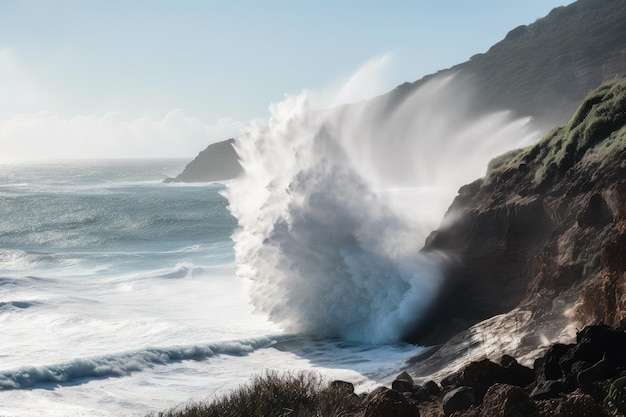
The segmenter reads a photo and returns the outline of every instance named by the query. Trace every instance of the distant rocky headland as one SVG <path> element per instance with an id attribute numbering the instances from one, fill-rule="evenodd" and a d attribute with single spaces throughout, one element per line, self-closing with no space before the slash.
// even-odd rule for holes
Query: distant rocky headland
<path id="1" fill-rule="evenodd" d="M 199 182 L 222 181 L 234 178 L 241 174 L 243 170 L 238 160 L 237 155 L 233 147 L 234 139 L 231 138 L 225 141 L 215 143 L 210 145 L 204 150 L 198 154 L 196 158 L 189 163 L 179 175 L 174 178 L 168 178 L 163 181 L 167 183 L 180 182 L 184 182 L 188 183 Z"/>

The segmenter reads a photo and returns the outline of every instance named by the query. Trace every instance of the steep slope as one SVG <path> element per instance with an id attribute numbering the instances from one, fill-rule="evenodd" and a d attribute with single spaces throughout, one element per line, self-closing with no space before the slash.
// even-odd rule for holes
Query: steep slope
<path id="1" fill-rule="evenodd" d="M 472 79 L 478 93 L 475 105 L 480 112 L 508 109 L 516 112 L 518 116 L 533 116 L 541 126 L 548 128 L 567 121 L 579 103 L 589 91 L 615 76 L 626 74 L 626 3 L 621 0 L 579 0 L 569 5 L 555 8 L 545 17 L 527 26 L 523 25 L 511 30 L 503 40 L 494 45 L 485 53 L 475 55 L 468 61 L 436 74 L 455 72 Z M 405 83 L 389 94 L 401 97 L 424 83 L 430 76 L 411 84 Z"/>
<path id="2" fill-rule="evenodd" d="M 505 109 L 514 111 L 517 116 L 532 116 L 536 127 L 545 132 L 558 123 L 563 123 L 568 119 L 587 92 L 615 76 L 626 75 L 626 3 L 622 0 L 580 0 L 570 5 L 553 9 L 549 15 L 527 26 L 520 26 L 514 29 L 501 41 L 490 48 L 487 52 L 475 55 L 468 61 L 411 83 L 405 83 L 379 98 L 388 103 L 389 113 L 413 92 L 435 76 L 457 73 L 457 78 L 468 79 L 475 88 L 472 110 L 478 115 Z M 208 148 L 194 160 L 194 171 L 199 175 L 202 170 L 207 172 L 200 177 L 215 177 L 232 178 L 221 173 L 217 175 L 214 159 L 219 159 L 231 168 L 226 172 L 237 174 L 235 153 L 213 158 Z M 179 181 L 188 181 L 183 174 Z"/>
<path id="3" fill-rule="evenodd" d="M 242 168 L 237 158 L 237 155 L 233 147 L 234 139 L 229 139 L 225 141 L 215 143 L 210 145 L 196 156 L 196 158 L 187 165 L 181 174 L 174 178 L 166 178 L 165 183 L 178 182 L 197 182 L 220 181 L 231 179 L 239 175 L 243 172 Z"/>
<path id="4" fill-rule="evenodd" d="M 516 309 L 519 321 L 534 322 L 535 326 L 552 321 L 575 322 L 580 325 L 602 322 L 609 325 L 624 324 L 626 314 L 626 79 L 605 84 L 588 95 L 569 122 L 552 130 L 543 140 L 527 149 L 512 151 L 492 161 L 486 177 L 463 187 L 449 209 L 440 228 L 429 236 L 425 250 L 440 250 L 454 255 L 458 262 L 449 274 L 448 288 L 424 325 L 414 333 L 414 339 L 424 344 L 441 343 L 457 332 L 487 318 Z"/>

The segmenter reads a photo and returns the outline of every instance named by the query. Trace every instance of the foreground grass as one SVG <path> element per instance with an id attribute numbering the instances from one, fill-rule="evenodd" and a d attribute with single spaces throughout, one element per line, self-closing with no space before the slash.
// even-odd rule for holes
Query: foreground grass
<path id="1" fill-rule="evenodd" d="M 209 402 L 190 404 L 167 411 L 147 415 L 151 417 L 237 417 L 241 416 L 252 417 L 295 417 L 340 416 L 349 415 L 358 410 L 360 400 L 346 386 L 328 384 L 319 374 L 309 371 L 280 373 L 273 371 L 268 371 L 264 374 L 255 376 L 250 382 L 235 389 Z"/>

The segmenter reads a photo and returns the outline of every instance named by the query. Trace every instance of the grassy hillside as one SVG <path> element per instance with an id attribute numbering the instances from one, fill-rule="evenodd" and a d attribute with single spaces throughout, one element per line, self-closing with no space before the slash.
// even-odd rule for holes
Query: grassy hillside
<path id="1" fill-rule="evenodd" d="M 475 107 L 481 110 L 511 109 L 521 116 L 532 115 L 546 127 L 567 121 L 585 95 L 605 81 L 617 76 L 626 75 L 626 0 L 580 0 L 570 5 L 556 8 L 545 17 L 527 26 L 520 26 L 510 31 L 504 39 L 491 47 L 487 52 L 475 55 L 468 61 L 438 73 L 457 72 L 463 76 L 471 78 L 480 93 Z M 414 83 L 405 83 L 390 93 L 400 99 L 415 88 L 421 86 L 431 75 Z"/>

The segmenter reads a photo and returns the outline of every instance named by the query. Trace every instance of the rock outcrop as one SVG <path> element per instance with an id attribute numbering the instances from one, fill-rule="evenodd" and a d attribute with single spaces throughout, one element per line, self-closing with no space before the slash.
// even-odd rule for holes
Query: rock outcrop
<path id="1" fill-rule="evenodd" d="M 422 417 L 448 416 L 463 417 L 540 417 L 557 416 L 598 417 L 623 414 L 626 410 L 626 335 L 625 328 L 599 325 L 586 327 L 577 333 L 575 343 L 567 345 L 553 345 L 538 358 L 522 379 L 510 378 L 515 373 L 510 369 L 511 365 L 521 366 L 512 356 L 504 355 L 498 364 L 485 359 L 469 363 L 455 376 L 442 379 L 441 393 L 417 399 L 414 394 L 423 391 L 423 387 L 415 385 L 412 398 L 417 402 Z"/>
<path id="2" fill-rule="evenodd" d="M 188 182 L 186 183 L 201 182 L 219 181 L 228 180 L 234 178 L 241 174 L 243 170 L 238 160 L 237 155 L 233 147 L 234 139 L 230 139 L 209 145 L 206 149 L 199 153 L 197 157 L 186 166 L 182 173 L 174 178 L 166 178 L 165 183 L 176 182 Z"/>
<path id="3" fill-rule="evenodd" d="M 492 161 L 486 177 L 463 187 L 449 209 L 440 228 L 428 237 L 425 249 L 444 251 L 458 259 L 458 267 L 449 274 L 448 288 L 436 305 L 444 306 L 434 310 L 411 339 L 425 345 L 442 343 L 458 332 L 484 319 L 516 309 L 528 313 L 527 317 L 516 321 L 546 323 L 568 314 L 568 320 L 581 325 L 599 323 L 617 325 L 626 321 L 626 80 L 618 80 L 606 84 L 589 94 L 568 124 L 557 127 L 537 144 L 525 149 L 510 152 Z"/>

